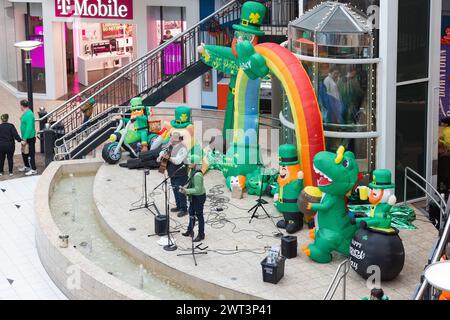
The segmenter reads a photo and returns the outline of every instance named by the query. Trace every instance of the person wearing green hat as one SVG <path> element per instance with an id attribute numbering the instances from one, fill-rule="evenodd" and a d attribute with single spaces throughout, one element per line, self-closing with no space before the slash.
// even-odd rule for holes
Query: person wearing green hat
<path id="1" fill-rule="evenodd" d="M 190 172 L 187 187 L 181 187 L 180 191 L 189 196 L 189 213 L 190 221 L 186 232 L 181 235 L 194 238 L 194 228 L 197 219 L 199 225 L 197 237 L 192 241 L 199 242 L 205 239 L 205 224 L 203 210 L 204 212 L 204 206 L 206 199 L 206 190 L 204 186 L 204 178 L 202 170 L 202 157 L 196 154 L 192 154 L 189 163 Z"/>
<path id="2" fill-rule="evenodd" d="M 303 181 L 304 175 L 301 170 L 296 145 L 286 144 L 279 147 L 279 152 L 280 164 L 279 175 L 276 186 L 272 192 L 274 195 L 275 206 L 279 212 L 283 214 L 284 219 L 277 223 L 277 228 L 285 229 L 290 234 L 295 233 L 303 228 L 303 215 L 300 210 L 298 204 L 298 198 L 304 186 L 304 182 Z"/>
<path id="3" fill-rule="evenodd" d="M 391 181 L 391 171 L 384 169 L 378 169 L 373 172 L 373 181 L 368 185 L 371 190 L 369 197 L 369 201 L 372 206 L 368 217 L 353 219 L 352 221 L 359 227 L 368 227 L 372 229 L 388 232 L 394 231 L 391 227 L 392 217 L 390 212 L 393 205 L 395 205 L 397 200 L 394 194 L 395 185 Z"/>
<path id="4" fill-rule="evenodd" d="M 265 17 L 267 9 L 264 4 L 253 1 L 246 1 L 242 6 L 240 23 L 232 26 L 235 31 L 233 40 L 230 47 L 213 45 L 207 45 L 203 44 L 197 48 L 201 56 L 202 61 L 216 70 L 230 75 L 230 79 L 228 96 L 224 121 L 223 132 L 224 144 L 227 139 L 227 132 L 233 128 L 234 122 L 234 105 L 236 80 L 240 65 L 245 65 L 251 57 L 258 62 L 262 60 L 253 55 L 246 57 L 245 62 L 243 57 L 239 60 L 239 56 L 237 48 L 239 43 L 247 41 L 254 46 L 258 44 L 259 38 L 265 34 L 260 28 Z M 248 52 L 248 49 L 243 51 Z"/>
<path id="5" fill-rule="evenodd" d="M 83 123 L 84 124 L 89 121 L 92 116 L 94 108 L 96 102 L 94 98 L 90 98 L 88 102 L 82 105 L 80 109 L 84 116 Z"/>

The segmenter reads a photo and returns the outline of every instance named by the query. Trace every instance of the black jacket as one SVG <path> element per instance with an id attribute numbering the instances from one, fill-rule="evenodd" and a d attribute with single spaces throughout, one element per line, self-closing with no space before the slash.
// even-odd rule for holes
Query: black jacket
<path id="1" fill-rule="evenodd" d="M 1 123 L 0 126 L 0 145 L 3 146 L 14 146 L 15 142 L 14 140 L 21 142 L 22 140 L 19 135 L 14 125 L 10 123 Z"/>

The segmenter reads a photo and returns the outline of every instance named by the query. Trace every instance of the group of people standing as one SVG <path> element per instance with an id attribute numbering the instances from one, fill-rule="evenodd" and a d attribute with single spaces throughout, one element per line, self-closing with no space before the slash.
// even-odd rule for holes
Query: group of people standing
<path id="1" fill-rule="evenodd" d="M 328 123 L 339 124 L 355 124 L 358 120 L 358 113 L 363 104 L 364 96 L 364 92 L 360 84 L 360 80 L 356 69 L 351 69 L 345 76 L 341 76 L 340 70 L 336 67 L 330 69 L 328 76 L 320 83 L 319 94 L 319 98 L 323 107 L 324 117 Z"/>
<path id="2" fill-rule="evenodd" d="M 20 105 L 22 113 L 20 120 L 20 136 L 15 126 L 9 122 L 9 114 L 1 114 L 0 119 L 0 176 L 5 175 L 4 168 L 6 158 L 8 162 L 9 176 L 13 176 L 14 161 L 14 157 L 16 146 L 16 141 L 21 144 L 22 155 L 24 166 L 18 170 L 23 173 L 24 171 L 26 176 L 37 175 L 37 171 L 35 157 L 36 133 L 35 124 L 35 117 L 33 111 L 30 109 L 28 100 L 21 100 Z"/>

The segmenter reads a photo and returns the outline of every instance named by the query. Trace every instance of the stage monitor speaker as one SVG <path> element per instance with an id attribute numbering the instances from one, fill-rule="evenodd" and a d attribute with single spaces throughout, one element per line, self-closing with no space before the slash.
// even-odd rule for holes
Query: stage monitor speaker
<path id="1" fill-rule="evenodd" d="M 156 215 L 155 218 L 155 234 L 159 236 L 163 236 L 167 234 L 168 219 L 167 218 L 165 215 Z"/>
<path id="2" fill-rule="evenodd" d="M 284 236 L 281 241 L 281 254 L 288 259 L 291 259 L 297 257 L 297 248 L 298 244 L 296 236 Z"/>

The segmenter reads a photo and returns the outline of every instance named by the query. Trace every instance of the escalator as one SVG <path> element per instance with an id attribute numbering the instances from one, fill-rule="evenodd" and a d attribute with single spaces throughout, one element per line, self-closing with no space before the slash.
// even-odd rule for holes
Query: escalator
<path id="1" fill-rule="evenodd" d="M 82 158 L 103 143 L 114 130 L 116 124 L 115 115 L 123 109 L 127 109 L 130 100 L 135 97 L 141 97 L 146 105 L 154 106 L 163 101 L 211 69 L 201 61 L 196 49 L 201 43 L 225 46 L 230 46 L 233 33 L 231 27 L 240 20 L 242 1 L 233 0 L 215 12 L 187 30 L 151 51 L 144 56 L 119 69 L 86 89 L 40 119 L 41 126 L 46 128 L 42 133 L 44 144 L 46 164 L 54 160 L 66 160 Z M 273 35 L 277 36 L 282 35 L 286 38 L 288 21 L 295 19 L 298 11 L 275 10 L 279 4 L 285 6 L 286 1 L 274 0 L 265 2 L 271 18 L 276 11 L 276 18 L 273 25 L 269 24 L 264 25 L 264 30 L 268 36 Z M 181 47 L 181 67 L 179 72 L 169 75 L 164 72 L 164 51 L 176 44 Z M 80 108 L 92 98 L 95 99 L 93 114 L 88 122 L 83 123 L 83 115 Z M 220 32 L 211 32 L 210 27 L 212 23 L 219 25 Z M 291 7 L 298 8 L 298 0 L 288 1 L 294 3 Z"/>

